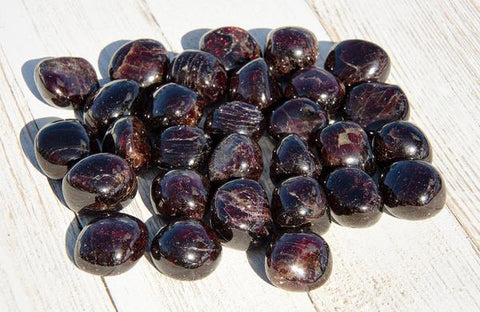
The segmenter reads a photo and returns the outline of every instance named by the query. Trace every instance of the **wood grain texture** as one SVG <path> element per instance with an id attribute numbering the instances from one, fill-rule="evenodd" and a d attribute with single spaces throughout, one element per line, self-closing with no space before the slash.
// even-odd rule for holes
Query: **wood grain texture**
<path id="1" fill-rule="evenodd" d="M 387 310 L 480 311 L 480 279 L 479 236 L 478 176 L 480 167 L 475 161 L 480 131 L 477 103 L 480 99 L 480 45 L 473 35 L 480 25 L 479 4 L 468 1 L 424 3 L 419 1 L 275 1 L 155 1 L 151 0 L 107 1 L 24 1 L 8 3 L 8 10 L 0 11 L 0 162 L 3 166 L 0 199 L 4 203 L 0 218 L 0 311 L 115 311 L 159 310 L 164 311 L 358 311 Z M 77 269 L 68 257 L 80 226 L 74 214 L 62 205 L 58 182 L 50 181 L 39 172 L 33 153 L 33 139 L 39 128 L 55 117 L 74 117 L 71 111 L 55 109 L 42 102 L 33 83 L 33 68 L 41 57 L 69 55 L 84 57 L 92 63 L 105 83 L 108 61 L 115 50 L 128 39 L 153 38 L 164 43 L 172 56 L 186 49 L 197 47 L 200 36 L 209 28 L 234 24 L 249 30 L 263 44 L 269 29 L 285 25 L 299 25 L 312 30 L 319 39 L 321 64 L 332 42 L 355 37 L 370 39 L 385 47 L 392 57 L 393 67 L 390 81 L 399 84 L 406 92 L 412 104 L 412 120 L 425 130 L 434 148 L 436 165 L 444 175 L 449 187 L 448 207 L 433 219 L 422 222 L 407 222 L 385 215 L 377 226 L 364 230 L 354 230 L 334 225 L 325 237 L 332 249 L 334 260 L 333 275 L 325 286 L 309 293 L 288 293 L 275 288 L 266 281 L 262 251 L 244 253 L 225 248 L 221 264 L 212 275 L 198 282 L 180 282 L 161 275 L 145 257 L 131 270 L 120 276 L 103 278 L 92 276 Z M 149 173 L 139 177 L 139 195 L 125 211 L 145 221 L 153 236 L 162 223 L 152 215 L 148 197 L 150 184 L 155 174 Z M 265 162 L 270 157 L 272 143 L 265 138 L 261 140 Z M 265 187 L 271 192 L 272 185 L 263 178 Z"/>

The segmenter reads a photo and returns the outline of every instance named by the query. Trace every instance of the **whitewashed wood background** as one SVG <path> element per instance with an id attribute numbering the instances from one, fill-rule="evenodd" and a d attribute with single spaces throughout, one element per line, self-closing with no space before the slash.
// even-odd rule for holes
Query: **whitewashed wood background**
<path id="1" fill-rule="evenodd" d="M 150 0 L 108 1 L 36 0 L 10 1 L 0 0 L 0 166 L 0 311 L 345 311 L 480 311 L 480 162 L 480 1 L 476 0 L 387 0 L 248 1 L 244 0 L 214 1 Z M 412 107 L 411 120 L 420 126 L 430 138 L 434 151 L 434 163 L 444 176 L 448 187 L 447 209 L 431 220 L 420 222 L 402 221 L 387 215 L 374 227 L 362 230 L 343 228 L 334 224 L 325 237 L 333 250 L 334 267 L 332 276 L 325 286 L 309 293 L 290 293 L 275 288 L 266 281 L 261 254 L 240 252 L 225 248 L 221 265 L 212 275 L 198 282 L 180 282 L 163 276 L 144 258 L 130 271 L 120 276 L 103 278 L 84 273 L 75 267 L 69 255 L 79 226 L 73 213 L 66 208 L 58 197 L 59 182 L 50 182 L 39 171 L 33 155 L 32 143 L 38 129 L 54 117 L 71 117 L 73 112 L 49 107 L 41 101 L 33 83 L 33 69 L 39 59 L 49 56 L 82 56 L 96 66 L 100 77 L 107 77 L 106 68 L 111 55 L 126 39 L 153 38 L 161 41 L 174 53 L 197 46 L 198 38 L 208 29 L 226 25 L 236 25 L 251 31 L 262 44 L 269 30 L 278 26 L 295 25 L 306 27 L 317 35 L 321 49 L 320 65 L 332 43 L 349 38 L 362 38 L 376 42 L 389 52 L 394 66 L 388 82 L 399 84 L 408 94 Z M 125 211 L 144 219 L 153 229 L 157 225 L 146 205 L 150 177 L 142 178 L 139 196 Z"/>

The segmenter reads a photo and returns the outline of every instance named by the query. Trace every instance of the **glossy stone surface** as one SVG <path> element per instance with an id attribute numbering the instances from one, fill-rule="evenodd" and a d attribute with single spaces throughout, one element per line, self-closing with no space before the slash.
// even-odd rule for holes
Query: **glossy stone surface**
<path id="1" fill-rule="evenodd" d="M 227 84 L 227 74 L 225 69 L 221 62 L 216 57 L 209 53 L 203 51 L 191 50 L 187 50 L 178 55 L 174 60 L 170 68 L 169 76 L 171 82 L 183 85 L 195 91 L 207 104 L 213 102 L 223 99 L 226 92 Z"/>
<path id="2" fill-rule="evenodd" d="M 208 52 L 217 57 L 223 64 L 228 72 L 229 71 L 235 70 L 252 60 L 261 57 L 261 48 L 257 41 L 245 30 L 241 28 L 232 26 L 228 26 L 226 27 L 222 27 L 211 30 L 203 35 L 199 42 L 200 50 Z"/>
<path id="3" fill-rule="evenodd" d="M 159 85 L 165 82 L 166 77 L 169 67 L 168 53 L 163 45 L 158 41 L 150 39 L 139 39 L 128 42 L 117 50 L 110 61 L 109 70 L 109 75 L 112 80 L 121 79 L 127 79 L 136 81 L 141 88 L 147 88 L 154 85 Z"/>
<path id="4" fill-rule="evenodd" d="M 212 183 L 223 183 L 231 179 L 238 178 L 247 178 L 255 180 L 259 180 L 263 170 L 263 165 L 262 152 L 258 144 L 249 137 L 235 133 L 230 135 L 221 141 L 214 150 L 210 159 L 208 167 L 209 173 L 209 178 Z"/>
<path id="5" fill-rule="evenodd" d="M 271 136 L 276 140 L 280 140 L 285 136 L 289 134 L 296 134 L 303 140 L 307 142 L 311 138 L 311 134 L 324 128 L 327 124 L 327 114 L 322 110 L 318 104 L 306 98 L 299 98 L 287 101 L 273 111 L 270 117 L 268 130 Z"/>
<path id="6" fill-rule="evenodd" d="M 307 227 L 312 231 L 318 234 L 322 234 L 328 231 L 330 224 L 330 217 L 325 194 L 320 184 L 314 179 L 309 177 L 297 176 L 288 179 L 282 182 L 273 192 L 271 209 L 274 221 L 277 226 L 283 229 L 295 229 Z"/>
<path id="7" fill-rule="evenodd" d="M 273 223 L 267 197 L 265 192 L 261 185 L 257 182 L 249 179 L 239 179 L 228 182 L 220 187 L 219 187 L 214 196 L 212 201 L 211 214 L 211 222 L 220 239 L 228 246 L 236 249 L 245 250 L 251 246 L 255 246 L 260 244 L 271 234 Z"/>
<path id="8" fill-rule="evenodd" d="M 87 226 L 83 228 L 78 237 L 75 245 L 74 254 L 74 259 L 77 266 L 88 273 L 105 276 L 122 274 L 132 268 L 145 252 L 148 244 L 148 230 L 144 223 L 135 217 L 121 213 L 116 213 L 112 215 L 92 220 Z"/>
<path id="9" fill-rule="evenodd" d="M 136 172 L 149 167 L 151 159 L 151 148 L 148 133 L 142 121 L 136 117 L 132 116 L 126 116 L 118 119 L 113 123 L 111 125 L 104 136 L 102 146 L 102 151 L 118 155 L 126 160 Z"/>
<path id="10" fill-rule="evenodd" d="M 361 169 L 372 175 L 376 168 L 372 150 L 366 132 L 356 123 L 349 121 L 340 121 L 326 127 L 320 132 L 316 134 L 315 143 L 320 156 L 320 160 L 323 166 L 332 169 L 340 167 L 351 167 Z"/>
<path id="11" fill-rule="evenodd" d="M 346 118 L 355 122 L 364 128 L 367 132 L 372 133 L 379 130 L 384 125 L 392 121 L 403 120 L 408 118 L 409 114 L 409 106 L 407 98 L 403 91 L 398 86 L 381 83 L 363 83 L 353 88 L 348 95 L 345 105 L 345 112 Z"/>
<path id="12" fill-rule="evenodd" d="M 279 237 L 268 247 L 266 252 L 265 269 L 267 277 L 273 285 L 288 291 L 309 291 L 319 287 L 327 281 L 331 273 L 332 267 L 332 257 L 329 246 L 323 238 L 316 234 L 312 233 L 285 233 Z"/>
<path id="13" fill-rule="evenodd" d="M 382 165 L 386 165 L 401 160 L 423 160 L 429 162 L 432 160 L 432 151 L 428 140 L 424 133 L 417 127 L 411 123 L 403 121 L 397 121 L 386 124 L 380 131 L 375 134 L 373 141 L 373 149 L 376 161 Z"/>
<path id="14" fill-rule="evenodd" d="M 129 204 L 136 194 L 137 190 L 137 185 L 136 174 L 129 164 L 123 159 L 116 155 L 105 153 L 99 153 L 83 159 L 73 166 L 63 179 L 62 186 L 63 195 L 68 206 L 72 210 L 76 212 L 86 209 L 97 211 L 108 210 L 120 210 Z"/>
<path id="15" fill-rule="evenodd" d="M 168 128 L 159 135 L 155 137 L 152 149 L 154 163 L 161 168 L 168 169 L 203 169 L 209 155 L 211 146 L 211 139 L 201 128 L 186 126 L 174 126 Z"/>
<path id="16" fill-rule="evenodd" d="M 382 200 L 374 180 L 366 173 L 360 169 L 352 168 L 339 168 L 330 174 L 325 183 L 327 199 L 333 219 L 341 225 L 351 227 L 367 227 L 376 223 L 381 218 L 383 205 Z"/>
<path id="17" fill-rule="evenodd" d="M 192 170 L 173 170 L 164 174 L 160 173 L 152 182 L 150 195 L 152 204 L 157 214 L 164 218 L 181 217 L 195 218 L 202 219 L 205 213 L 207 205 L 210 186 L 209 181 L 203 176 Z"/>
<path id="18" fill-rule="evenodd" d="M 130 115 L 132 108 L 137 100 L 139 92 L 139 86 L 135 81 L 129 80 L 116 80 L 106 84 L 89 100 L 84 109 L 84 123 L 91 134 L 102 136 L 107 129 L 114 120 L 123 116 Z"/>
<path id="19" fill-rule="evenodd" d="M 89 95 L 98 89 L 99 85 L 95 71 L 91 64 L 86 59 L 75 57 L 60 57 L 56 58 L 50 58 L 42 61 L 36 66 L 34 76 L 36 86 L 42 97 L 48 104 L 63 108 L 67 108 L 72 107 L 76 109 L 82 109 Z"/>
<path id="20" fill-rule="evenodd" d="M 345 87 L 338 79 L 329 72 L 321 68 L 315 67 L 310 67 L 299 71 L 294 74 L 289 81 L 285 91 L 285 97 L 290 99 L 302 97 L 310 99 L 318 104 L 329 116 L 337 114 L 342 106 L 345 93 Z"/>
<path id="21" fill-rule="evenodd" d="M 220 242 L 211 228 L 201 220 L 189 219 L 175 221 L 162 228 L 153 239 L 151 245 L 151 254 L 153 263 L 160 272 L 170 277 L 181 280 L 197 280 L 205 277 L 214 271 L 220 262 L 222 247 Z"/>
<path id="22" fill-rule="evenodd" d="M 265 120 L 263 114 L 256 106 L 240 101 L 233 101 L 221 105 L 207 116 L 204 127 L 206 132 L 214 138 L 219 139 L 229 135 L 229 134 L 236 133 L 250 137 L 255 140 L 258 140 L 262 136 L 265 129 Z"/>
<path id="23" fill-rule="evenodd" d="M 393 215 L 399 218 L 411 220 L 420 220 L 429 218 L 439 213 L 444 206 L 446 201 L 446 186 L 439 172 L 429 163 L 422 161 L 405 160 L 393 163 L 381 177 L 380 185 L 380 189 L 385 205 L 385 209 Z"/>
<path id="24" fill-rule="evenodd" d="M 270 170 L 270 176 L 275 184 L 276 183 L 280 182 L 290 177 L 301 176 L 312 177 L 316 179 L 320 177 L 322 167 L 318 160 L 310 151 L 305 143 L 296 134 L 291 134 L 282 139 L 275 148 L 272 154 L 272 158 Z"/>
<path id="25" fill-rule="evenodd" d="M 269 76 L 268 67 L 264 59 L 258 58 L 248 63 L 242 67 L 236 72 L 232 74 L 229 81 L 228 96 L 229 100 L 233 101 L 234 100 L 242 101 L 256 106 L 261 110 L 266 110 L 277 102 L 281 96 L 281 89 L 277 82 Z"/>
<path id="26" fill-rule="evenodd" d="M 62 179 L 69 169 L 77 162 L 90 154 L 90 140 L 86 131 L 82 125 L 76 119 L 67 119 L 65 120 L 58 120 L 50 123 L 41 128 L 36 135 L 34 144 L 35 148 L 35 156 L 40 167 L 46 176 L 53 179 Z"/>
<path id="27" fill-rule="evenodd" d="M 355 39 L 353 40 L 346 40 L 339 43 L 330 51 L 326 59 L 324 67 L 338 78 L 349 88 L 363 82 L 385 82 L 389 74 L 391 65 L 389 57 L 383 49 L 374 43 L 362 40 Z"/>
<path id="28" fill-rule="evenodd" d="M 282 77 L 290 75 L 300 69 L 314 65 L 318 55 L 318 44 L 316 36 L 309 30 L 299 27 L 281 27 L 271 31 L 268 35 L 265 50 L 265 59 L 269 66 L 271 73 L 276 77 Z"/>

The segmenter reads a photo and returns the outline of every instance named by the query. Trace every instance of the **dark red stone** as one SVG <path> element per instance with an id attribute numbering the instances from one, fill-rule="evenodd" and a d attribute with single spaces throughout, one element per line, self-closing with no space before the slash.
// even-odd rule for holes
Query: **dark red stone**
<path id="1" fill-rule="evenodd" d="M 51 105 L 63 108 L 67 108 L 72 107 L 76 109 L 82 109 L 85 104 L 87 99 L 91 93 L 95 92 L 99 87 L 96 73 L 91 64 L 86 59 L 75 57 L 61 57 L 57 58 L 50 58 L 42 61 L 36 66 L 34 77 L 37 88 L 44 100 Z"/>
<path id="2" fill-rule="evenodd" d="M 437 214 L 444 207 L 446 200 L 446 193 L 445 184 L 439 172 L 433 166 L 426 162 L 422 161 L 405 160 L 393 163 L 381 177 L 380 185 L 380 189 L 385 205 L 385 209 L 391 214 L 399 218 L 411 220 L 420 220 L 429 218 Z"/>
<path id="3" fill-rule="evenodd" d="M 269 67 L 270 71 L 274 77 L 283 77 L 288 76 L 300 69 L 314 65 L 317 59 L 318 53 L 318 44 L 316 36 L 309 30 L 299 27 L 282 27 L 272 30 L 268 35 L 265 50 L 265 59 Z"/>
<path id="4" fill-rule="evenodd" d="M 203 51 L 191 50 L 187 50 L 178 55 L 174 60 L 170 69 L 169 76 L 172 82 L 183 85 L 195 91 L 207 104 L 217 101 L 222 100 L 226 92 L 227 84 L 227 74 L 223 65 L 216 57 L 209 53 Z"/>
<path id="5" fill-rule="evenodd" d="M 211 219 L 212 225 L 223 242 L 228 246 L 237 249 L 245 250 L 252 246 L 256 246 L 260 244 L 271 234 L 273 223 L 265 191 L 259 183 L 253 180 L 247 179 L 238 179 L 226 183 L 217 190 L 212 201 L 212 212 Z"/>
<path id="6" fill-rule="evenodd" d="M 345 113 L 347 118 L 357 123 L 364 128 L 367 132 L 372 133 L 379 130 L 384 125 L 392 121 L 403 120 L 408 118 L 409 112 L 409 105 L 405 94 L 398 86 L 381 83 L 363 83 L 353 88 L 348 95 L 345 106 Z"/>
<path id="7" fill-rule="evenodd" d="M 261 110 L 265 110 L 276 103 L 281 98 L 281 89 L 277 82 L 270 77 L 269 78 L 268 67 L 264 59 L 258 58 L 248 63 L 241 68 L 230 77 L 228 93 L 229 100 L 236 100 L 246 102 L 256 106 Z"/>
<path id="8" fill-rule="evenodd" d="M 325 184 L 328 203 L 333 219 L 341 225 L 351 227 L 367 227 L 376 223 L 380 218 L 382 214 L 383 203 L 376 184 L 374 180 L 366 173 L 360 169 L 352 168 L 339 168 L 330 174 L 327 179 Z"/>
<path id="9" fill-rule="evenodd" d="M 282 139 L 273 151 L 270 171 L 270 175 L 274 183 L 280 182 L 290 177 L 297 176 L 304 176 L 308 177 L 319 178 L 321 173 L 322 167 L 318 160 L 310 151 L 305 143 L 296 134 L 291 134 Z"/>
<path id="10" fill-rule="evenodd" d="M 151 148 L 147 131 L 142 121 L 136 117 L 130 116 L 118 118 L 107 131 L 103 139 L 102 147 L 102 151 L 118 155 L 126 160 L 136 172 L 149 167 L 151 159 Z"/>
<path id="11" fill-rule="evenodd" d="M 306 227 L 317 234 L 322 234 L 328 231 L 330 224 L 330 217 L 325 194 L 317 180 L 309 177 L 297 176 L 288 179 L 282 182 L 274 191 L 272 197 L 272 205 L 271 207 L 274 223 L 282 229 L 291 229 L 293 230 Z"/>
<path id="12" fill-rule="evenodd" d="M 266 253 L 265 268 L 267 276 L 271 283 L 276 286 L 285 290 L 294 291 L 309 291 L 319 287 L 327 281 L 331 273 L 332 267 L 332 258 L 329 246 L 323 238 L 314 233 L 284 233 L 268 247 Z"/>
<path id="13" fill-rule="evenodd" d="M 271 136 L 276 140 L 280 140 L 285 136 L 289 134 L 296 134 L 303 140 L 307 142 L 311 139 L 311 134 L 324 128 L 327 124 L 327 118 L 326 113 L 322 110 L 318 104 L 306 98 L 299 98 L 287 101 L 273 111 L 270 118 L 268 130 Z"/>
<path id="14" fill-rule="evenodd" d="M 299 71 L 293 75 L 288 84 L 285 91 L 285 97 L 290 99 L 302 97 L 310 99 L 318 104 L 323 110 L 327 112 L 329 116 L 335 116 L 343 105 L 343 101 L 345 94 L 345 87 L 338 79 L 329 72 L 321 68 L 315 67 L 311 67 Z"/>
<path id="15" fill-rule="evenodd" d="M 110 61 L 109 70 L 111 80 L 122 79 L 127 79 L 136 81 L 141 88 L 147 88 L 154 85 L 159 85 L 165 82 L 169 66 L 168 54 L 163 44 L 155 40 L 149 39 L 139 39 L 128 42 L 117 50 Z"/>
<path id="16" fill-rule="evenodd" d="M 203 35 L 199 42 L 200 50 L 208 52 L 217 57 L 223 64 L 227 71 L 235 70 L 252 60 L 261 57 L 261 49 L 257 41 L 244 29 L 237 27 L 230 26 L 228 27 L 222 27 L 211 30 Z"/>
<path id="17" fill-rule="evenodd" d="M 320 132 L 316 134 L 315 140 L 315 144 L 319 152 L 322 165 L 331 169 L 341 167 L 351 167 L 361 169 L 372 175 L 376 168 L 372 151 L 366 132 L 356 123 L 349 121 L 340 121 L 326 127 Z"/>
<path id="18" fill-rule="evenodd" d="M 211 139 L 201 128 L 186 126 L 174 126 L 168 128 L 158 136 L 154 138 L 152 150 L 154 163 L 161 168 L 166 169 L 202 169 L 205 164 L 210 153 L 211 143 Z"/>
<path id="19" fill-rule="evenodd" d="M 346 40 L 335 45 L 328 55 L 325 62 L 325 69 L 331 72 L 344 83 L 347 88 L 349 88 L 363 82 L 385 82 L 390 72 L 390 60 L 388 55 L 382 48 L 375 44 L 367 41 L 355 39 L 356 40 Z"/>
<path id="20" fill-rule="evenodd" d="M 62 185 L 63 195 L 69 208 L 76 212 L 86 209 L 97 211 L 108 210 L 119 210 L 128 205 L 137 193 L 137 182 L 135 172 L 125 160 L 118 156 L 106 153 L 99 153 L 80 160 L 63 178 Z"/>
<path id="21" fill-rule="evenodd" d="M 156 213 L 164 218 L 181 217 L 196 218 L 201 219 L 205 214 L 210 186 L 209 181 L 203 176 L 192 170 L 173 170 L 164 174 L 160 173 L 153 181 L 151 187 L 151 201 Z"/>
<path id="22" fill-rule="evenodd" d="M 258 144 L 249 137 L 235 133 L 228 136 L 220 142 L 213 152 L 208 166 L 209 172 L 209 178 L 212 183 L 223 183 L 231 179 L 238 178 L 247 178 L 255 180 L 259 180 L 263 170 L 263 165 L 262 152 Z"/>
<path id="23" fill-rule="evenodd" d="M 233 101 L 221 105 L 207 116 L 205 124 L 205 131 L 213 137 L 218 139 L 230 135 L 228 134 L 236 133 L 251 137 L 252 139 L 257 140 L 263 135 L 265 128 L 265 122 L 263 114 L 256 106 L 243 102 L 237 101 Z"/>
<path id="24" fill-rule="evenodd" d="M 172 222 L 160 230 L 154 238 L 151 244 L 151 254 L 153 263 L 160 272 L 170 277 L 181 280 L 197 280 L 206 277 L 215 270 L 220 261 L 222 248 L 221 244 L 210 227 L 201 220 L 189 219 L 185 219 Z"/>
<path id="25" fill-rule="evenodd" d="M 74 251 L 74 259 L 77 266 L 81 269 L 92 274 L 105 276 L 122 274 L 132 268 L 143 255 L 146 250 L 148 242 L 148 230 L 144 223 L 135 217 L 121 213 L 116 213 L 112 215 L 92 220 L 80 233 L 77 239 Z"/>
<path id="26" fill-rule="evenodd" d="M 82 125 L 76 119 L 67 119 L 65 120 L 59 120 L 49 123 L 39 130 L 35 138 L 35 155 L 38 163 L 44 174 L 53 179 L 62 179 L 70 168 L 77 162 L 90 154 L 90 140 L 87 133 Z"/>

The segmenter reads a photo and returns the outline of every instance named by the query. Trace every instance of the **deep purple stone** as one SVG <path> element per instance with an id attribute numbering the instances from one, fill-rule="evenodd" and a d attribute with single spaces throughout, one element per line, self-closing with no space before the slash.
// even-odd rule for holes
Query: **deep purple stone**
<path id="1" fill-rule="evenodd" d="M 144 223 L 135 217 L 121 213 L 112 214 L 114 215 L 93 219 L 87 226 L 83 228 L 78 237 L 75 245 L 74 254 L 74 259 L 77 266 L 88 273 L 105 276 L 122 274 L 132 268 L 143 255 L 146 250 L 148 242 L 148 230 Z"/>
<path id="2" fill-rule="evenodd" d="M 385 205 L 385 209 L 393 215 L 399 218 L 411 220 L 420 220 L 429 218 L 437 214 L 444 207 L 446 200 L 446 193 L 445 184 L 439 172 L 430 164 L 424 161 L 412 160 L 406 160 L 393 163 L 381 177 L 380 185 L 380 189 Z"/>
<path id="3" fill-rule="evenodd" d="M 267 197 L 265 191 L 259 183 L 253 180 L 247 179 L 238 179 L 226 183 L 217 189 L 212 201 L 211 214 L 211 221 L 213 227 L 223 242 L 228 246 L 236 249 L 245 250 L 252 246 L 256 246 L 260 244 L 271 234 L 273 223 Z"/>
<path id="4" fill-rule="evenodd" d="M 209 178 L 212 183 L 223 183 L 231 179 L 238 178 L 247 178 L 255 180 L 259 180 L 263 170 L 263 165 L 262 152 L 258 144 L 253 140 L 246 136 L 234 133 L 230 135 L 221 141 L 214 150 L 210 159 L 208 168 L 209 170 Z"/>
<path id="5" fill-rule="evenodd" d="M 118 118 L 107 131 L 103 139 L 102 147 L 102 151 L 118 155 L 126 160 L 136 172 L 149 167 L 151 159 L 151 148 L 148 133 L 142 121 L 136 117 L 130 116 Z"/>
<path id="6" fill-rule="evenodd" d="M 137 183 L 136 174 L 127 161 L 116 155 L 105 153 L 100 153 L 85 158 L 80 161 L 67 173 L 63 179 L 62 184 L 63 195 L 69 208 L 76 212 L 86 209 L 97 211 L 108 210 L 119 210 L 128 205 L 135 196 L 137 191 Z"/>
<path id="7" fill-rule="evenodd" d="M 150 39 L 139 39 L 128 42 L 118 49 L 112 57 L 109 67 L 109 72 L 111 80 L 122 79 L 127 79 L 136 81 L 141 88 L 147 88 L 154 85 L 159 85 L 165 82 L 169 66 L 169 61 L 166 49 L 160 42 Z"/>
<path id="8" fill-rule="evenodd" d="M 332 258 L 329 246 L 322 237 L 314 233 L 284 233 L 275 241 L 268 246 L 266 253 L 265 268 L 267 276 L 271 283 L 276 286 L 285 290 L 294 291 L 309 291 L 319 287 L 327 281 L 331 273 L 332 267 Z"/>
<path id="9" fill-rule="evenodd" d="M 153 239 L 151 245 L 151 252 L 152 260 L 156 268 L 162 273 L 170 277 L 181 280 L 197 280 L 206 277 L 215 270 L 220 261 L 222 248 L 221 244 L 210 227 L 201 220 L 190 219 L 175 221 L 162 228 Z"/>
<path id="10" fill-rule="evenodd" d="M 227 74 L 221 62 L 216 57 L 209 53 L 203 51 L 191 50 L 187 50 L 178 55 L 174 60 L 170 69 L 169 76 L 171 81 L 178 84 L 183 85 L 193 90 L 208 104 L 223 99 L 227 86 Z"/>
<path id="11" fill-rule="evenodd" d="M 208 199 L 210 186 L 209 181 L 203 176 L 192 170 L 173 170 L 164 174 L 160 173 L 152 182 L 150 195 L 152 204 L 156 213 L 164 218 L 181 217 L 195 218 L 202 219 L 205 213 Z"/>
<path id="12" fill-rule="evenodd" d="M 90 154 L 90 140 L 87 133 L 82 125 L 76 119 L 67 119 L 65 120 L 59 120 L 49 123 L 39 130 L 35 138 L 35 155 L 38 163 L 44 174 L 53 179 L 62 179 L 70 168 L 77 162 Z"/>
<path id="13" fill-rule="evenodd" d="M 75 57 L 61 57 L 57 58 L 50 58 L 42 61 L 36 66 L 34 75 L 35 83 L 42 97 L 48 104 L 63 108 L 67 108 L 72 107 L 76 109 L 82 109 L 85 104 L 87 99 L 91 93 L 95 92 L 99 87 L 96 73 L 91 64 L 86 59 Z"/>
<path id="14" fill-rule="evenodd" d="M 349 88 L 363 82 L 385 82 L 390 72 L 390 59 L 386 52 L 376 44 L 366 41 L 356 39 L 354 40 L 346 40 L 335 45 L 328 55 L 325 62 L 325 69 L 332 73 L 344 83 L 347 88 Z"/>
<path id="15" fill-rule="evenodd" d="M 235 70 L 252 60 L 261 57 L 261 49 L 257 41 L 245 30 L 238 27 L 228 26 L 211 30 L 203 35 L 199 42 L 200 50 L 208 52 L 217 57 L 223 64 L 228 72 L 229 71 Z"/>

